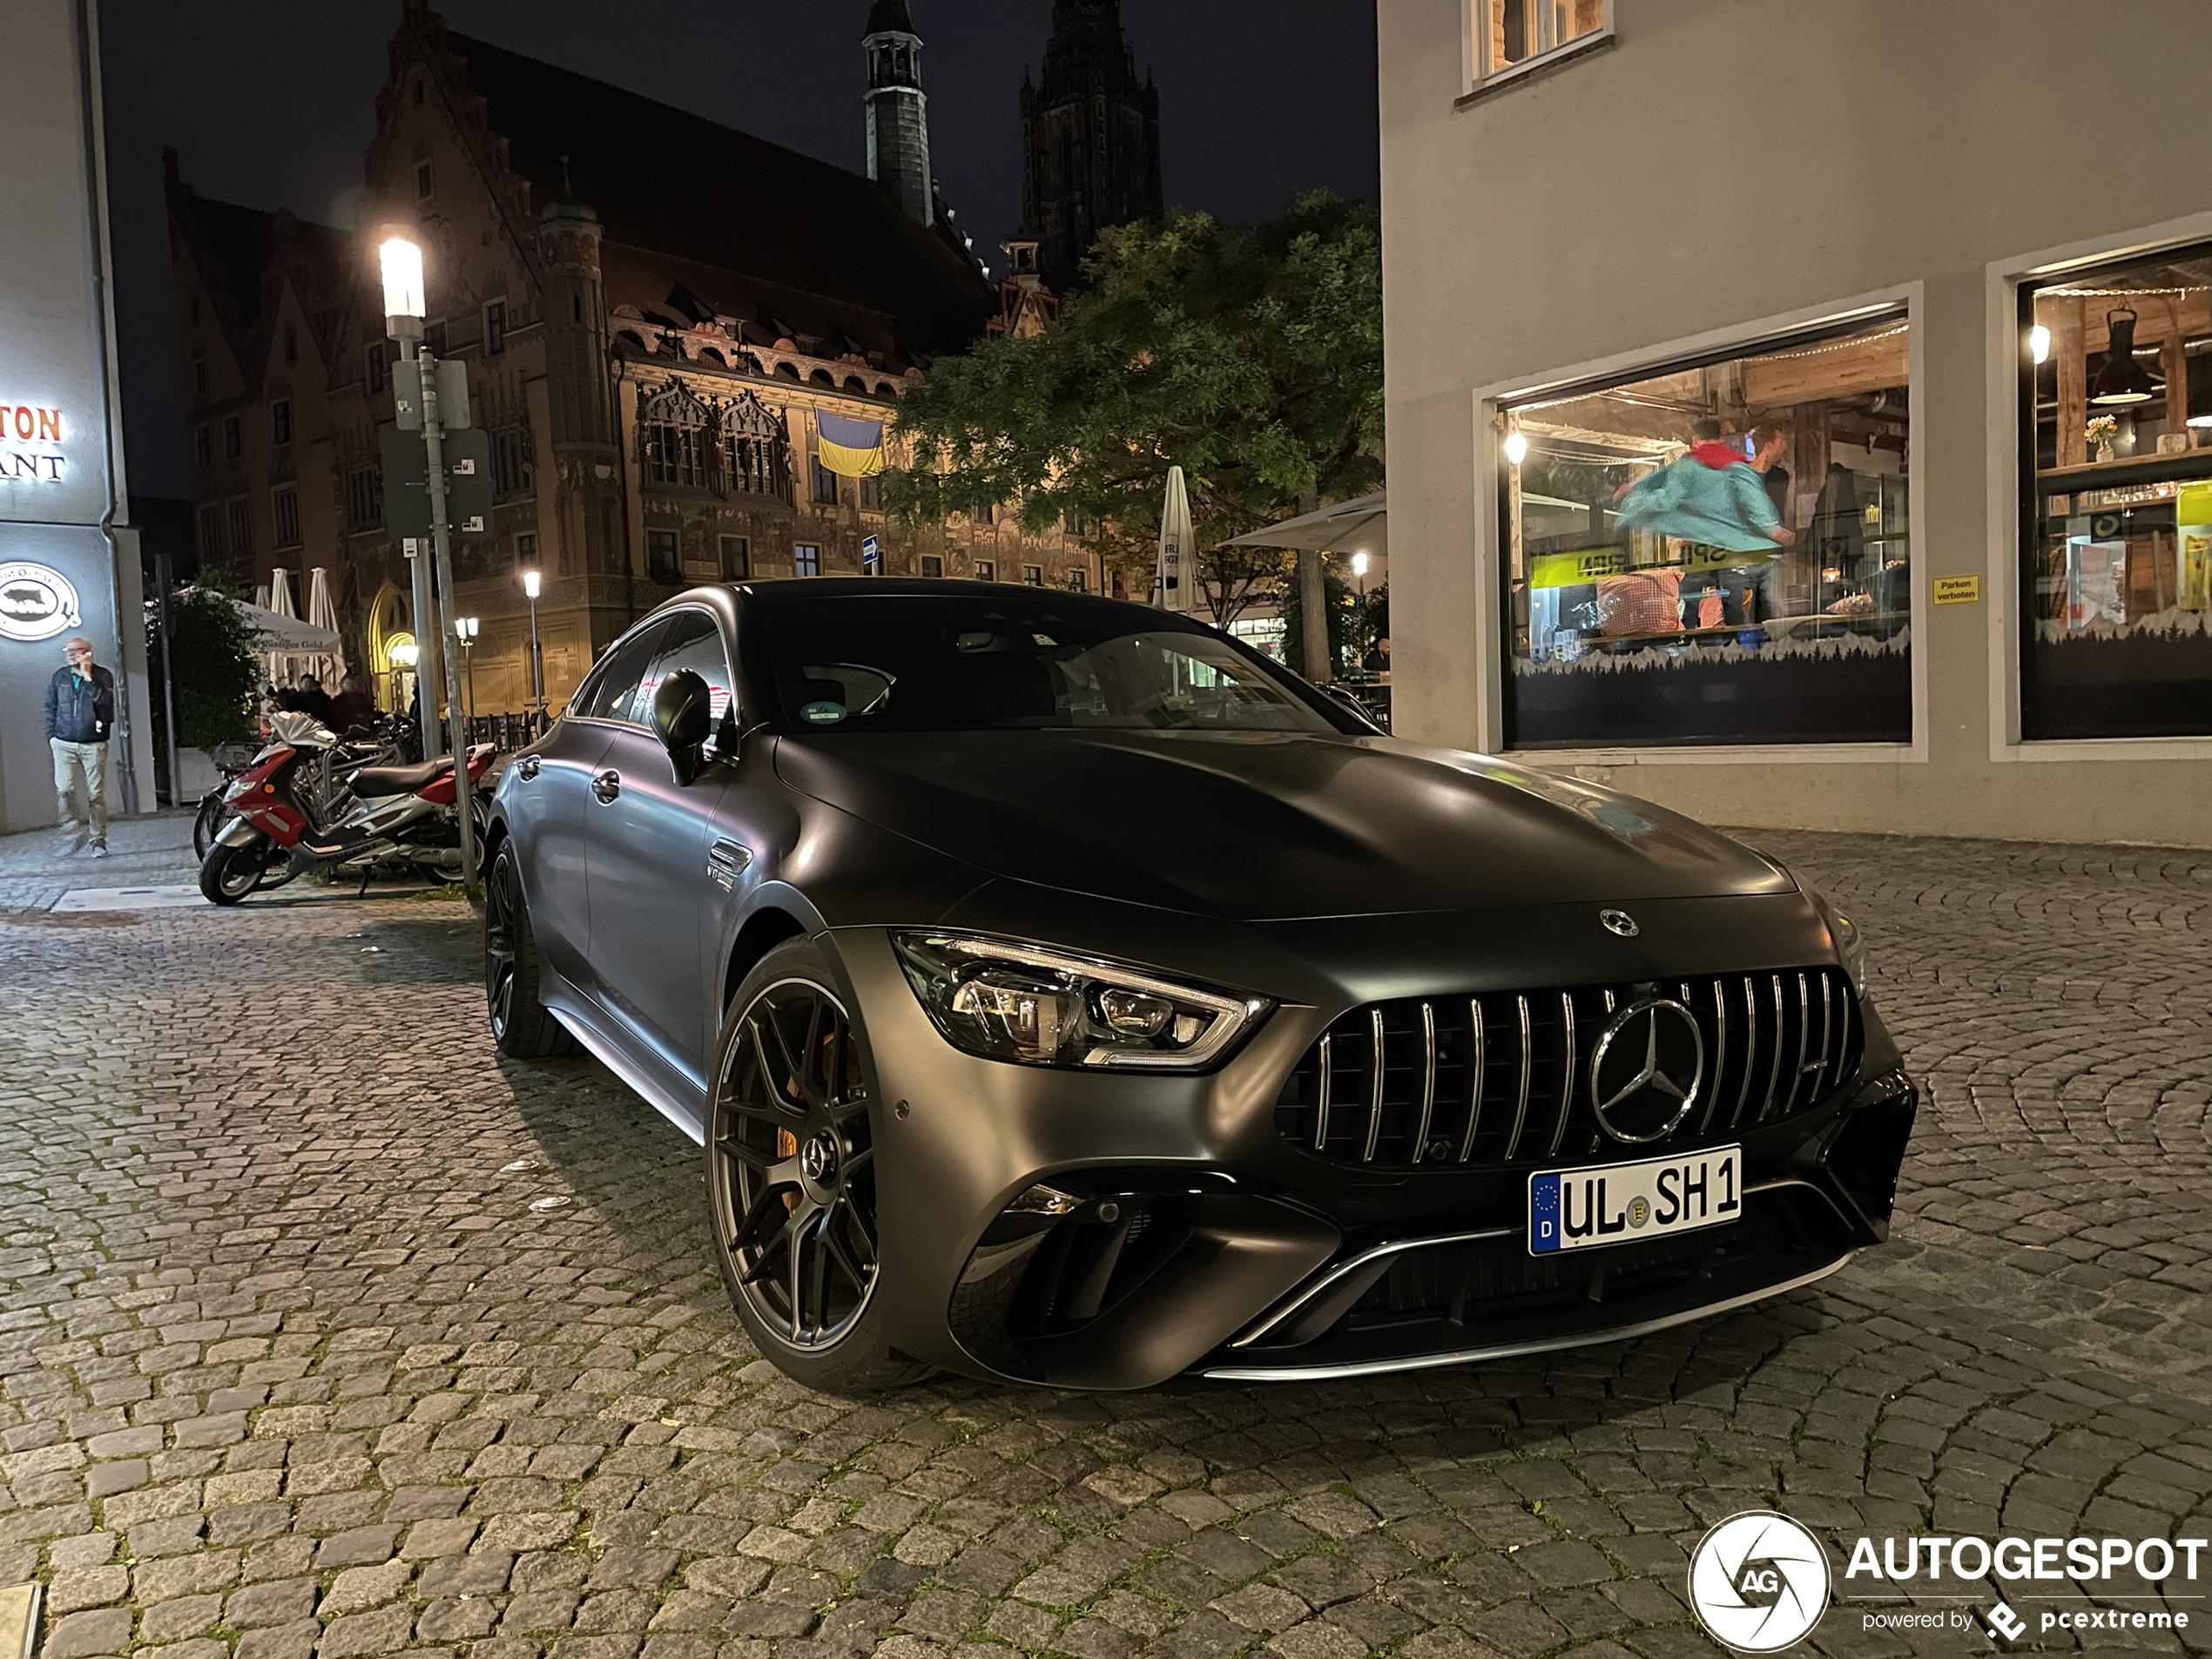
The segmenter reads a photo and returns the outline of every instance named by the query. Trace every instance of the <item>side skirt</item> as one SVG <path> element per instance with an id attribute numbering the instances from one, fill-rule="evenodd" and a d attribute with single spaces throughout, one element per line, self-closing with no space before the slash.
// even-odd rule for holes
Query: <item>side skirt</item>
<path id="1" fill-rule="evenodd" d="M 697 1145 L 705 1145 L 704 1126 L 676 1097 L 631 1062 L 616 1043 L 564 998 L 561 1005 L 547 1002 L 548 1011 L 593 1055 L 630 1089 L 664 1116 Z"/>

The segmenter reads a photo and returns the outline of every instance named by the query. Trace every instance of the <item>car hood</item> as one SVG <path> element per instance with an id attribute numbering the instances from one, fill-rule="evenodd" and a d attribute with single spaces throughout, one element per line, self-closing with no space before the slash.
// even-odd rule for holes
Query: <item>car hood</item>
<path id="1" fill-rule="evenodd" d="M 1794 885 L 1776 866 L 1735 841 L 1647 802 L 1505 761 L 1386 738 L 1268 732 L 993 732 L 937 733 L 848 732 L 778 738 L 776 771 L 791 787 L 981 868 L 1019 881 L 1204 916 L 1249 921 L 1400 913 L 1478 910 L 1537 904 L 1790 894 Z"/>

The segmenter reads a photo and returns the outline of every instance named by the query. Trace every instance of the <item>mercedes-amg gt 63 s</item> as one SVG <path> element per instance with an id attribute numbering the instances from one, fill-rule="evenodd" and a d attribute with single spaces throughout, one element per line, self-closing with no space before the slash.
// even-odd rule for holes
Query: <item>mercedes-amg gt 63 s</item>
<path id="1" fill-rule="evenodd" d="M 1180 1376 L 1316 1379 L 1457 1363 L 1633 1337 L 1807 1285 L 1885 1237 L 1918 1095 L 1868 997 L 1854 925 L 1770 859 L 1666 810 L 1510 762 L 1396 739 L 1235 639 L 1195 621 L 1096 597 L 1008 585 L 877 577 L 698 588 L 645 618 L 605 653 L 548 735 L 507 765 L 488 832 L 486 981 L 491 1027 L 505 1055 L 545 1056 L 580 1044 L 702 1145 L 713 1244 L 738 1315 L 762 1352 L 805 1385 L 853 1393 L 947 1370 L 1054 1388 L 1138 1389 Z"/>

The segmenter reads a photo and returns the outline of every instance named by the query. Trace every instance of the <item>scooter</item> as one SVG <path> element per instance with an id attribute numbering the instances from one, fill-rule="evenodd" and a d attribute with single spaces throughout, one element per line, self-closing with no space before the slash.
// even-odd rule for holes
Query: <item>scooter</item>
<path id="1" fill-rule="evenodd" d="M 340 741 L 311 716 L 284 712 L 273 719 L 270 742 L 226 792 L 226 804 L 236 815 L 216 837 L 201 867 L 199 885 L 204 896 L 215 905 L 235 905 L 256 891 L 268 891 L 311 871 L 359 870 L 364 892 L 371 877 L 381 873 L 417 873 L 450 881 L 463 875 L 453 760 L 446 756 L 416 765 L 368 765 L 353 772 L 327 825 L 317 821 L 313 762 Z M 469 752 L 469 805 L 481 833 L 489 796 L 483 781 L 497 751 L 489 744 L 475 745 Z"/>

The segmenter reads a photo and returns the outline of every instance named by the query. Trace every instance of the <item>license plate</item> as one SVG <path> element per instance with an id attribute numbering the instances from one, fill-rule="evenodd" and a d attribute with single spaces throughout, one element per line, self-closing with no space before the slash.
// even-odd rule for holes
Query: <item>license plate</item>
<path id="1" fill-rule="evenodd" d="M 1528 1187 L 1528 1250 L 1533 1254 L 1621 1244 L 1727 1224 L 1740 1217 L 1743 1194 L 1741 1147 L 1730 1145 L 1674 1157 L 1531 1174 Z"/>

